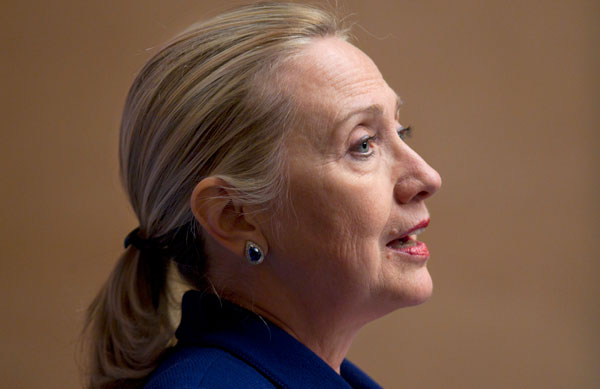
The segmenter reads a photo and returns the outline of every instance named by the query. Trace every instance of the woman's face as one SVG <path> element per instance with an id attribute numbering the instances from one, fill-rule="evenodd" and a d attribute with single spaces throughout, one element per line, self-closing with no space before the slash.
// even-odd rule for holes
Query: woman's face
<path id="1" fill-rule="evenodd" d="M 290 211 L 279 217 L 280 232 L 269 237 L 270 266 L 276 267 L 289 285 L 303 291 L 309 300 L 342 309 L 349 307 L 368 316 L 379 316 L 399 307 L 421 303 L 430 296 L 433 286 L 426 265 L 428 257 L 426 246 L 415 242 L 415 236 L 407 237 L 413 228 L 426 226 L 429 215 L 423 200 L 433 194 L 441 185 L 440 175 L 403 141 L 404 132 L 398 117 L 398 96 L 386 83 L 374 63 L 356 47 L 337 38 L 325 38 L 313 42 L 284 73 L 284 79 L 300 108 L 301 120 L 286 142 L 289 171 Z"/>

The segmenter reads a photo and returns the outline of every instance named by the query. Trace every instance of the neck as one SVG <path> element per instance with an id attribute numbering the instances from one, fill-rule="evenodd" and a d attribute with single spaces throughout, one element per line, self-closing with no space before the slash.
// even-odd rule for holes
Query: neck
<path id="1" fill-rule="evenodd" d="M 339 374 L 341 365 L 359 329 L 347 326 L 337 325 L 332 318 L 319 318 L 316 314 L 307 315 L 290 312 L 280 312 L 274 313 L 270 310 L 264 308 L 255 302 L 254 305 L 254 312 L 264 317 L 278 326 L 303 344 L 317 355 Z M 311 319 L 307 321 L 301 319 L 307 317 Z"/>
<path id="2" fill-rule="evenodd" d="M 307 347 L 317 355 L 339 374 L 341 365 L 356 335 L 364 323 L 357 321 L 355 315 L 356 310 L 349 307 L 343 309 L 326 298 L 315 301 L 311 300 L 305 301 L 297 297 L 304 295 L 300 293 L 289 293 L 289 288 L 264 288 L 265 283 L 261 289 L 251 288 L 256 292 L 252 294 L 231 292 L 227 293 L 223 291 L 222 296 L 264 317 L 285 331 Z"/>

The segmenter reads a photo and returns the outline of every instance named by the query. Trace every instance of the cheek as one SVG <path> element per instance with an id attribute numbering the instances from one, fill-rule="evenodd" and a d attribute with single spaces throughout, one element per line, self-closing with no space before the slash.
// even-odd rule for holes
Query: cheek
<path id="1" fill-rule="evenodd" d="M 305 245 L 314 249 L 314 255 L 325 255 L 345 262 L 349 265 L 366 261 L 380 250 L 379 246 L 381 234 L 389 218 L 391 201 L 386 201 L 385 184 L 374 179 L 369 180 L 364 177 L 337 175 L 332 174 L 317 180 L 300 180 L 305 185 L 295 185 L 292 189 L 292 201 L 294 205 L 295 217 L 299 228 L 297 233 L 303 236 Z"/>

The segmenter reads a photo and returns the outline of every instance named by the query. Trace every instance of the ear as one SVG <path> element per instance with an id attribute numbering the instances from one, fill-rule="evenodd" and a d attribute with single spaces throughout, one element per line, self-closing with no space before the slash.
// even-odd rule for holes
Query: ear
<path id="1" fill-rule="evenodd" d="M 191 198 L 191 210 L 197 220 L 211 237 L 235 255 L 244 257 L 246 242 L 250 240 L 258 244 L 266 255 L 268 250 L 267 243 L 256 220 L 244 212 L 244 207 L 232 196 L 233 188 L 225 181 L 217 177 L 207 177 L 198 183 L 194 189 Z"/>

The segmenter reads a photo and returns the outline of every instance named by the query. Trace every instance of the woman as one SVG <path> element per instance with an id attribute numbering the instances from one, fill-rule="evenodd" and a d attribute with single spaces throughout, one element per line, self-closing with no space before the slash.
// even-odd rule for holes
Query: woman
<path id="1" fill-rule="evenodd" d="M 123 115 L 120 144 L 122 177 L 140 224 L 125 240 L 126 250 L 106 284 L 89 309 L 88 322 L 92 344 L 90 387 L 137 387 L 160 388 L 191 387 L 379 387 L 344 357 L 361 326 L 393 310 L 425 301 L 431 295 L 431 280 L 426 267 L 428 248 L 415 237 L 430 223 L 424 200 L 440 188 L 440 176 L 403 142 L 410 130 L 398 122 L 399 99 L 367 56 L 346 41 L 347 32 L 331 14 L 306 5 L 265 3 L 235 9 L 196 26 L 160 51 L 144 66 L 130 90 Z M 179 289 L 188 289 L 181 304 L 181 324 L 178 317 Z"/>

